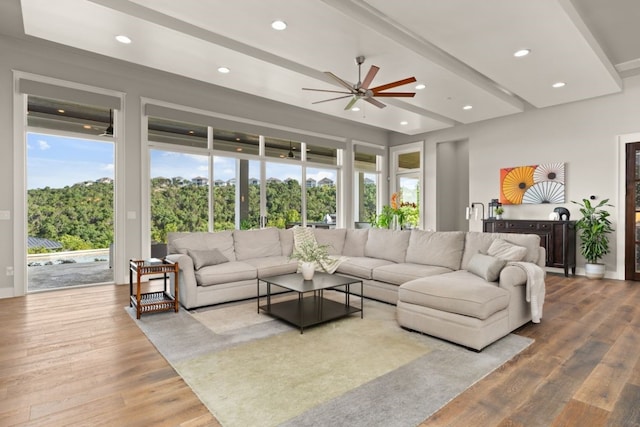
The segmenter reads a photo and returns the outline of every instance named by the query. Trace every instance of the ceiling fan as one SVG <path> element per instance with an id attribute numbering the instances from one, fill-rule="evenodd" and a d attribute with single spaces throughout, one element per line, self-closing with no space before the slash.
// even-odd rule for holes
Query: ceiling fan
<path id="1" fill-rule="evenodd" d="M 379 108 L 384 108 L 386 105 L 374 98 L 377 97 L 414 97 L 416 92 L 383 92 L 389 89 L 415 82 L 417 78 L 411 77 L 371 88 L 369 87 L 380 68 L 372 64 L 363 81 L 361 78 L 361 67 L 365 60 L 365 56 L 358 56 L 355 60 L 358 67 L 358 81 L 354 86 L 330 72 L 324 72 L 349 91 L 330 90 L 307 88 L 303 88 L 303 90 L 345 94 L 345 95 L 329 99 L 313 102 L 315 104 L 352 97 L 344 109 L 350 110 L 356 102 L 361 99 L 374 105 Z"/>
<path id="2" fill-rule="evenodd" d="M 109 111 L 109 125 L 102 134 L 98 135 L 101 136 L 108 136 L 112 137 L 113 135 L 113 112 L 111 108 Z"/>

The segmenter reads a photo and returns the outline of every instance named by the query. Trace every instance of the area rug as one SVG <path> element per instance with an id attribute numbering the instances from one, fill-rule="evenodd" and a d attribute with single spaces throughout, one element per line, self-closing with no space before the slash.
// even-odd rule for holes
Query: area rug
<path id="1" fill-rule="evenodd" d="M 195 310 L 144 315 L 136 323 L 223 426 L 316 426 L 320 425 L 345 426 L 416 426 L 476 382 L 512 358 L 531 344 L 533 340 L 511 334 L 478 353 L 450 343 L 400 328 L 396 322 L 394 306 L 370 300 L 364 302 L 364 320 L 357 315 L 307 329 L 301 334 L 298 329 L 257 311 L 257 304 L 255 300 Z M 135 313 L 127 307 L 133 318 Z M 334 297 L 344 298 L 343 294 Z"/>

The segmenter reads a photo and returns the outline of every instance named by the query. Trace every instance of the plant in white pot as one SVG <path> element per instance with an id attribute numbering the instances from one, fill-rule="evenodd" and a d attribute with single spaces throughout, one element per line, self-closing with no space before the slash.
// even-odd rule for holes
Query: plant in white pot
<path id="1" fill-rule="evenodd" d="M 585 266 L 585 274 L 587 278 L 596 279 L 600 279 L 604 277 L 605 265 L 597 262 L 609 252 L 609 234 L 614 231 L 611 223 L 609 219 L 610 213 L 603 207 L 614 207 L 608 203 L 610 199 L 604 199 L 594 206 L 589 199 L 583 199 L 582 203 L 574 201 L 572 203 L 579 205 L 582 217 L 576 223 L 576 227 L 579 233 L 581 241 L 580 247 L 581 253 L 587 262 Z"/>
<path id="2" fill-rule="evenodd" d="M 324 269 L 323 263 L 330 260 L 328 252 L 329 245 L 321 245 L 312 240 L 304 240 L 295 245 L 291 257 L 293 259 L 298 259 L 300 263 L 300 269 L 304 279 L 308 281 L 312 279 L 317 266 L 319 266 Z"/>

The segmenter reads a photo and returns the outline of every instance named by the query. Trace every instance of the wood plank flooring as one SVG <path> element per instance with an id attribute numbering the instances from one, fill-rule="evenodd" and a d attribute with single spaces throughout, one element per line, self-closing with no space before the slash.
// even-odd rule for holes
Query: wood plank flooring
<path id="1" fill-rule="evenodd" d="M 100 286 L 32 294 L 25 297 L 0 300 L 0 426 L 69 426 L 73 425 L 144 426 L 218 426 L 215 419 L 136 326 L 123 309 L 128 300 L 128 286 Z M 640 426 L 640 283 L 609 280 L 597 281 L 551 274 L 547 278 L 547 295 L 542 323 L 525 325 L 515 333 L 535 339 L 535 343 L 517 357 L 475 385 L 421 425 L 432 426 Z"/>

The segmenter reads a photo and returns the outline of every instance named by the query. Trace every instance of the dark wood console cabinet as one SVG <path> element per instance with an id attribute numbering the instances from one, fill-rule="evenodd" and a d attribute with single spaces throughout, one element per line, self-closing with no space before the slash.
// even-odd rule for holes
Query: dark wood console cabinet
<path id="1" fill-rule="evenodd" d="M 566 277 L 570 268 L 573 275 L 575 275 L 576 263 L 576 234 L 575 221 L 527 220 L 503 220 L 489 219 L 483 221 L 483 231 L 494 233 L 510 233 L 533 234 L 539 235 L 541 239 L 540 244 L 546 251 L 546 266 L 553 267 L 563 268 Z"/>

